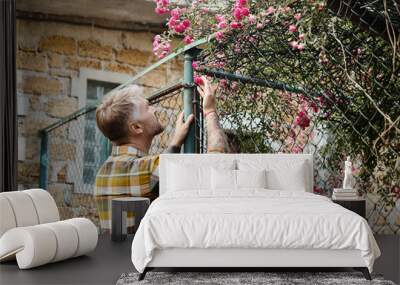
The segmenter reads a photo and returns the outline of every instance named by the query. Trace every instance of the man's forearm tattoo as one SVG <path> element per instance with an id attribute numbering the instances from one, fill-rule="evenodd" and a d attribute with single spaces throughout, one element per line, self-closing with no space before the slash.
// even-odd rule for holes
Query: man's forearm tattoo
<path id="1" fill-rule="evenodd" d="M 224 131 L 223 130 L 219 122 L 219 120 L 218 116 L 216 112 L 211 112 L 213 113 L 209 113 L 206 117 L 207 133 L 207 151 L 208 153 L 213 152 L 220 152 L 225 153 L 229 152 L 228 141 Z"/>

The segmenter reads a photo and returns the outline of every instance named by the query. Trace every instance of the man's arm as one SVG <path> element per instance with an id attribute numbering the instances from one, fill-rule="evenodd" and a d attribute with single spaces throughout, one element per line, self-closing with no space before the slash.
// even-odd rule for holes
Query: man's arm
<path id="1" fill-rule="evenodd" d="M 219 121 L 219 117 L 215 111 L 211 111 L 213 112 L 206 114 L 207 138 L 207 152 L 210 153 L 225 153 L 229 152 L 228 141 L 225 133 L 220 125 Z"/>
<path id="2" fill-rule="evenodd" d="M 189 130 L 190 125 L 194 118 L 193 114 L 190 115 L 184 123 L 183 119 L 184 117 L 182 111 L 178 116 L 176 123 L 175 132 L 173 137 L 169 146 L 164 152 L 165 153 L 180 153 L 181 149 L 181 147 L 184 141 Z"/>
<path id="3" fill-rule="evenodd" d="M 229 147 L 227 137 L 220 124 L 218 115 L 216 109 L 215 92 L 217 88 L 216 84 L 212 85 L 205 77 L 202 77 L 204 84 L 203 86 L 199 86 L 198 90 L 203 99 L 203 110 L 206 121 L 207 133 L 207 153 L 225 153 L 229 152 Z"/>

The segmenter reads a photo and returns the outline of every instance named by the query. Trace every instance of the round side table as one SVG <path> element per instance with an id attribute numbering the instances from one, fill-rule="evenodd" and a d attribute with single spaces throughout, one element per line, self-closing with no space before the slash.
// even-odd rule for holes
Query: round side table
<path id="1" fill-rule="evenodd" d="M 126 239 L 127 235 L 127 229 L 126 222 L 127 212 L 134 212 L 135 222 L 134 226 L 136 231 L 150 204 L 150 199 L 142 197 L 123 197 L 121 198 L 116 198 L 112 200 L 112 220 L 111 237 L 112 241 L 122 241 Z"/>

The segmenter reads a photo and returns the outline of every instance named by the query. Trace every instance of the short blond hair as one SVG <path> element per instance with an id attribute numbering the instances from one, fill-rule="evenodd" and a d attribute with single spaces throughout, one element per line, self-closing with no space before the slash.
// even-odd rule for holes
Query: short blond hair
<path id="1" fill-rule="evenodd" d="M 119 142 L 127 138 L 129 133 L 129 122 L 131 122 L 140 116 L 137 104 L 137 99 L 143 91 L 137 86 L 133 85 L 119 90 L 114 91 L 104 97 L 101 104 L 96 108 L 96 118 L 97 126 L 106 137 L 113 142 Z"/>

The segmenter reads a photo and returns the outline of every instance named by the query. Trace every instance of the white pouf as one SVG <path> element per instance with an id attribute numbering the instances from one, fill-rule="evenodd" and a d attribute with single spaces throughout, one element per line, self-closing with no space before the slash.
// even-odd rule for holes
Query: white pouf
<path id="1" fill-rule="evenodd" d="M 63 221 L 59 221 L 59 213 L 54 200 L 50 194 L 46 191 L 41 189 L 32 189 L 30 190 L 0 193 L 0 212 L 1 216 L 0 229 L 0 262 L 16 258 L 18 265 L 20 269 L 26 269 L 86 254 L 95 249 L 98 239 L 98 234 L 96 226 L 88 219 L 84 218 L 75 218 Z"/>

